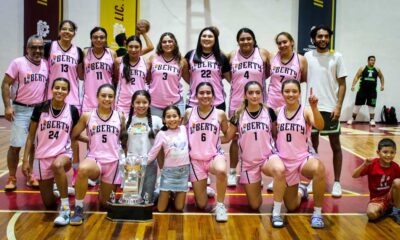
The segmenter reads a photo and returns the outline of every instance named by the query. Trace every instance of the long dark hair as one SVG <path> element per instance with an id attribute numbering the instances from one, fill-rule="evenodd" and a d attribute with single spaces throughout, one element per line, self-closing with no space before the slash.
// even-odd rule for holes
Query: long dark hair
<path id="1" fill-rule="evenodd" d="M 130 69 L 129 54 L 127 53 L 122 57 L 124 67 L 123 68 L 123 75 L 127 82 L 128 84 L 130 81 Z M 126 41 L 126 47 L 128 46 L 131 41 L 137 41 L 139 44 L 141 49 L 142 47 L 142 43 L 139 36 L 137 36 L 133 35 L 135 36 L 130 36 Z"/>
<path id="2" fill-rule="evenodd" d="M 207 82 L 202 82 L 198 84 L 195 90 L 195 95 L 197 96 L 198 93 L 200 88 L 204 86 L 208 86 L 212 89 L 211 90 L 213 97 L 215 97 L 215 92 L 213 87 L 211 83 Z"/>
<path id="3" fill-rule="evenodd" d="M 65 79 L 67 78 L 58 77 L 60 78 L 56 78 L 53 82 L 51 88 L 52 90 L 54 87 L 56 82 L 63 81 L 61 82 L 66 82 L 67 84 L 68 94 L 70 91 L 70 84 L 69 80 Z M 44 102 L 43 103 L 42 108 L 41 106 L 40 112 L 45 112 L 49 113 L 49 112 L 51 105 L 51 99 L 48 100 Z"/>
<path id="4" fill-rule="evenodd" d="M 299 93 L 301 93 L 301 89 L 300 82 L 297 80 L 291 79 L 287 79 L 289 80 L 286 80 L 282 83 L 281 92 L 283 94 L 284 87 L 288 84 L 292 83 L 296 85 L 299 91 Z"/>
<path id="5" fill-rule="evenodd" d="M 148 125 L 150 128 L 149 135 L 148 135 L 150 139 L 154 139 L 155 138 L 155 134 L 153 130 L 153 127 L 152 118 L 150 106 L 151 102 L 151 97 L 149 93 L 145 90 L 137 90 L 133 95 L 131 99 L 131 104 L 128 118 L 127 125 L 127 129 L 130 126 L 134 112 L 134 109 L 133 104 L 137 97 L 139 96 L 143 96 L 147 99 L 149 103 L 149 108 L 148 106 L 147 113 Z"/>
<path id="6" fill-rule="evenodd" d="M 211 31 L 214 36 L 215 41 L 214 45 L 212 49 L 212 53 L 213 53 L 215 58 L 218 63 L 218 64 L 222 65 L 222 55 L 219 44 L 219 34 L 217 34 L 214 27 L 207 27 L 203 29 L 202 29 L 198 37 L 197 47 L 196 48 L 193 60 L 196 63 L 201 63 L 201 57 L 203 53 L 201 43 L 201 37 L 204 31 L 208 30 Z"/>
<path id="7" fill-rule="evenodd" d="M 165 121 L 167 111 L 171 110 L 175 110 L 177 112 L 178 116 L 182 116 L 181 115 L 180 111 L 178 107 L 174 105 L 170 105 L 168 106 L 163 110 L 162 119 L 163 123 L 163 127 L 159 130 L 166 131 L 168 130 L 168 128 Z"/>
<path id="8" fill-rule="evenodd" d="M 242 33 L 246 33 L 250 34 L 253 39 L 254 43 L 253 47 L 255 48 L 258 47 L 256 39 L 254 32 L 250 29 L 246 27 L 244 27 L 240 29 L 237 33 L 236 38 L 237 42 L 239 42 L 240 36 Z"/>
<path id="9" fill-rule="evenodd" d="M 106 43 L 104 47 L 107 47 L 107 32 L 105 28 L 98 26 L 94 27 L 90 32 L 90 39 L 92 39 L 92 35 L 97 32 L 100 31 L 104 33 L 105 35 Z M 91 45 L 93 48 L 93 43 L 91 40 Z"/>
<path id="10" fill-rule="evenodd" d="M 162 42 L 164 37 L 169 36 L 174 42 L 174 49 L 172 52 L 173 56 L 180 65 L 181 58 L 182 58 L 176 38 L 173 33 L 169 32 L 166 32 L 161 35 L 157 46 L 156 53 L 157 55 L 161 55 L 165 53 L 164 52 L 162 48 Z"/>

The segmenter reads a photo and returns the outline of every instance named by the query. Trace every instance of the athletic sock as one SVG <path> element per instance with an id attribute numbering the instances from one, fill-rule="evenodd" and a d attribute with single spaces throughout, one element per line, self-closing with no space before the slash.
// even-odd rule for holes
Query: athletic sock
<path id="1" fill-rule="evenodd" d="M 322 215 L 322 207 L 314 207 L 314 213 L 312 214 L 318 215 Z"/>
<path id="2" fill-rule="evenodd" d="M 281 214 L 281 210 L 282 202 L 278 202 L 274 201 L 273 204 L 273 209 L 272 216 L 279 216 Z"/>
<path id="3" fill-rule="evenodd" d="M 68 197 L 66 198 L 61 198 L 61 205 L 64 206 L 68 207 L 69 209 L 69 201 Z"/>
<path id="4" fill-rule="evenodd" d="M 83 208 L 83 202 L 84 200 L 83 199 L 81 200 L 76 199 L 75 202 L 75 206 L 79 206 L 79 207 Z"/>

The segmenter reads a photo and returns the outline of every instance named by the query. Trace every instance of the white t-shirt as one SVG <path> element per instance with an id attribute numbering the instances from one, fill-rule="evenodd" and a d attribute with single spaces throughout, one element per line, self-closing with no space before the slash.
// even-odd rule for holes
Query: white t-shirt
<path id="1" fill-rule="evenodd" d="M 148 125 L 148 121 L 147 117 L 140 118 L 133 115 L 130 125 L 127 129 L 128 135 L 128 153 L 131 153 L 143 156 L 147 156 L 148 153 L 154 143 L 154 139 L 150 139 L 149 136 L 150 127 Z M 163 125 L 160 117 L 156 116 L 152 116 L 152 121 L 153 130 L 156 134 Z"/>
<path id="2" fill-rule="evenodd" d="M 339 52 L 332 52 L 320 53 L 315 50 L 307 52 L 304 56 L 307 60 L 308 64 L 307 92 L 307 96 L 309 96 L 310 89 L 312 86 L 314 95 L 319 99 L 318 103 L 318 107 L 319 111 L 332 112 L 337 104 L 338 98 L 338 93 L 339 85 L 337 79 L 342 77 L 346 77 L 347 75 L 342 56 Z"/>

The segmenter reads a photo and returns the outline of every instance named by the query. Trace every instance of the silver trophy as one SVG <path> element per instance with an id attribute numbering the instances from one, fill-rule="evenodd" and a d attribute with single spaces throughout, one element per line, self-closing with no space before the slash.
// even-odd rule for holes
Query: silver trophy
<path id="1" fill-rule="evenodd" d="M 121 166 L 120 170 L 122 174 L 122 197 L 117 200 L 115 197 L 115 192 L 110 195 L 109 209 L 106 217 L 114 221 L 148 221 L 152 219 L 152 212 L 153 204 L 150 204 L 146 193 L 142 199 L 142 192 L 146 169 L 147 163 L 147 156 L 142 156 L 128 153 L 126 157 L 121 159 Z"/>

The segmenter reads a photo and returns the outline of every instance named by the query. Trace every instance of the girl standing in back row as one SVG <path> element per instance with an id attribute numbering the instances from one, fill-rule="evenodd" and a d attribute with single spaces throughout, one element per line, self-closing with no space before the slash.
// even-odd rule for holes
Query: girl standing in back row
<path id="1" fill-rule="evenodd" d="M 199 35 L 196 49 L 189 52 L 185 55 L 185 59 L 188 63 L 184 65 L 183 72 L 183 78 L 190 86 L 188 107 L 198 106 L 198 101 L 196 97 L 196 90 L 198 85 L 202 82 L 209 82 L 215 91 L 213 105 L 224 111 L 226 110 L 225 99 L 225 94 L 222 81 L 224 77 L 230 83 L 230 69 L 229 62 L 225 55 L 221 52 L 219 44 L 218 35 L 214 27 L 206 27 L 201 31 Z"/>

